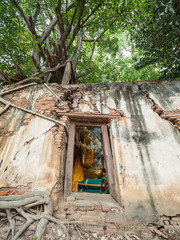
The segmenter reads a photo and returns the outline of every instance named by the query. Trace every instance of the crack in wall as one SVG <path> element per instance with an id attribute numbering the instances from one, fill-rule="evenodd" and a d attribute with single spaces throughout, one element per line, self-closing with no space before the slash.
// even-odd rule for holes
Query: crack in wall
<path id="1" fill-rule="evenodd" d="M 22 151 L 25 146 L 29 145 L 35 140 L 39 139 L 40 138 L 47 133 L 47 132 L 52 131 L 53 127 L 54 129 L 55 123 L 54 125 L 40 135 L 36 137 L 34 137 L 30 139 L 27 141 L 25 141 L 21 148 L 16 152 L 14 157 L 13 159 L 15 162 L 17 155 L 20 154 L 18 153 Z M 30 154 L 28 151 L 28 156 Z"/>
<path id="2" fill-rule="evenodd" d="M 160 107 L 150 95 L 149 93 L 142 90 L 141 85 L 138 85 L 137 83 L 137 85 L 139 89 L 144 95 L 146 98 L 147 99 L 151 101 L 153 105 L 152 105 L 151 109 L 156 113 L 163 119 L 167 120 L 168 121 L 180 132 L 180 110 L 165 111 L 165 110 Z M 167 118 L 166 116 L 167 114 Z M 168 116 L 169 114 L 169 118 Z"/>

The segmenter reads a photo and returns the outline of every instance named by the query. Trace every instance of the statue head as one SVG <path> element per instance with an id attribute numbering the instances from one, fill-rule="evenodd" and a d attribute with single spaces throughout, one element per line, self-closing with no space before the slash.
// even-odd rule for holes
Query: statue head
<path id="1" fill-rule="evenodd" d="M 88 127 L 83 127 L 80 131 L 80 138 L 81 142 L 88 145 L 88 143 L 89 145 L 92 140 L 91 136 L 91 132 L 86 128 Z"/>

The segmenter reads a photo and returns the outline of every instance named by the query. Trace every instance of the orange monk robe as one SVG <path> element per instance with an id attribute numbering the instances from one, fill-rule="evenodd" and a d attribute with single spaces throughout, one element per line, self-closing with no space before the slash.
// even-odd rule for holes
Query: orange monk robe
<path id="1" fill-rule="evenodd" d="M 72 188 L 73 193 L 74 192 L 78 192 L 78 182 L 79 182 L 83 181 L 86 170 L 86 168 L 82 167 L 81 162 L 80 155 L 78 154 L 77 158 L 76 156 L 75 164 L 73 170 Z M 89 163 L 92 167 L 93 161 L 93 157 L 94 153 L 92 149 L 89 147 L 88 146 L 86 153 L 86 159 L 87 163 Z"/>

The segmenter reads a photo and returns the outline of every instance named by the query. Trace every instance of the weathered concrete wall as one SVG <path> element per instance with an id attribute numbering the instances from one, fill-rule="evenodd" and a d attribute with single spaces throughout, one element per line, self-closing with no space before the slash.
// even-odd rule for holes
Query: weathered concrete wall
<path id="1" fill-rule="evenodd" d="M 159 214 L 173 215 L 177 213 L 180 206 L 180 201 L 179 197 L 180 189 L 179 185 L 180 181 L 180 176 L 178 171 L 179 165 L 179 153 L 180 135 L 177 129 L 169 122 L 159 117 L 160 116 L 151 110 L 151 102 L 140 92 L 138 86 L 127 86 L 122 89 L 121 96 L 121 101 L 119 97 L 120 108 L 124 111 L 126 118 L 114 121 L 111 122 L 111 134 L 114 159 L 114 163 L 116 164 L 117 176 L 120 186 L 120 192 L 124 206 L 128 211 L 128 215 L 138 217 L 151 218 L 147 221 L 151 221 Z M 176 103 L 178 99 L 180 96 L 176 96 Z"/>
<path id="2" fill-rule="evenodd" d="M 4 194 L 13 194 L 17 193 L 20 194 L 29 190 L 39 190 L 44 191 L 50 194 L 53 187 L 60 178 L 60 158 L 64 157 L 66 137 L 66 133 L 63 126 L 59 126 L 53 122 L 11 107 L 8 111 L 1 116 L 0 127 L 1 134 L 0 139 L 0 187 L 3 187 Z M 5 96 L 4 99 L 9 100 L 14 104 L 46 115 L 50 115 L 51 111 L 55 111 L 55 102 L 56 102 L 47 89 L 45 88 L 35 86 L 26 88 Z M 23 187 L 28 184 L 31 187 L 27 189 Z"/>
<path id="3" fill-rule="evenodd" d="M 173 126 L 170 122 L 160 117 L 152 108 L 154 103 L 147 97 L 147 94 L 165 111 L 180 113 L 180 81 L 174 81 L 170 82 L 167 81 L 163 82 L 150 84 L 146 83 L 142 84 L 122 84 L 116 83 L 112 84 L 97 84 L 89 86 L 84 90 L 82 99 L 88 102 L 80 106 L 82 110 L 91 111 L 92 107 L 88 109 L 87 103 L 91 103 L 96 106 L 98 111 L 105 114 L 110 114 L 123 111 L 126 117 L 115 120 L 112 120 L 110 130 L 113 157 L 115 169 L 116 186 L 118 194 L 127 213 L 130 218 L 135 218 L 139 217 L 146 221 L 154 221 L 158 215 L 173 215 L 177 214 L 180 208 L 180 175 L 178 170 L 180 166 L 179 156 L 180 142 L 180 135 L 178 129 Z M 87 98 L 87 92 L 89 93 Z"/>
<path id="4" fill-rule="evenodd" d="M 173 216 L 180 213 L 180 174 L 178 170 L 180 168 L 179 153 L 180 146 L 179 119 L 178 115 L 174 120 L 172 125 L 172 118 L 166 120 L 160 117 L 159 113 L 180 113 L 180 81 L 166 81 L 155 83 L 116 83 L 84 85 L 71 85 L 62 87 L 56 84 L 48 84 L 56 93 L 61 100 L 57 100 L 44 85 L 34 86 L 5 95 L 4 98 L 14 103 L 58 120 L 63 120 L 68 126 L 68 119 L 61 117 L 63 112 L 74 113 L 99 114 L 121 116 L 116 119 L 112 119 L 110 123 L 110 136 L 113 158 L 115 182 L 117 195 L 120 200 L 126 216 L 132 220 L 138 218 L 145 222 L 155 221 L 161 215 Z M 0 159 L 0 190 L 5 192 L 7 187 L 26 186 L 31 186 L 31 189 L 36 189 L 43 190 L 50 194 L 54 190 L 55 195 L 63 192 L 63 180 L 66 136 L 66 131 L 64 127 L 56 124 L 51 121 L 23 112 L 12 107 L 1 116 L 0 128 L 1 132 Z"/>

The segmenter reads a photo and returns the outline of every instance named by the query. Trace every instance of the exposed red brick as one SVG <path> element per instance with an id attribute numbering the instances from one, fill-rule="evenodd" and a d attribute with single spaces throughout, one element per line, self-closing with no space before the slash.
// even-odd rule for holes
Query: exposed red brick
<path id="1" fill-rule="evenodd" d="M 86 104 L 90 106 L 94 106 L 93 105 L 91 102 L 83 100 L 81 100 L 77 103 L 80 104 Z"/>
<path id="2" fill-rule="evenodd" d="M 32 183 L 28 183 L 27 185 L 22 185 L 15 187 L 1 187 L 0 190 L 0 196 L 13 195 L 20 195 L 30 192 L 32 188 Z"/>
<path id="3" fill-rule="evenodd" d="M 8 192 L 1 192 L 0 190 L 0 196 L 7 196 L 8 194 Z"/>
<path id="4" fill-rule="evenodd" d="M 104 212 L 108 212 L 112 209 L 108 208 L 102 207 L 102 211 Z"/>
<path id="5" fill-rule="evenodd" d="M 14 100 L 13 103 L 14 104 L 20 107 L 26 108 L 27 106 L 27 99 L 25 98 L 20 98 L 22 99 L 18 101 Z M 12 101 L 12 100 L 11 99 L 11 101 Z"/>
<path id="6" fill-rule="evenodd" d="M 50 130 L 52 130 L 52 133 L 54 137 L 54 142 L 58 149 L 59 152 L 61 148 L 62 149 L 66 148 L 65 147 L 66 139 L 66 130 L 64 126 L 59 125 L 59 126 L 54 127 Z M 60 118 L 60 122 L 61 121 L 65 123 L 66 123 L 67 127 L 68 127 L 69 122 L 69 118 L 65 116 L 64 116 Z"/>

